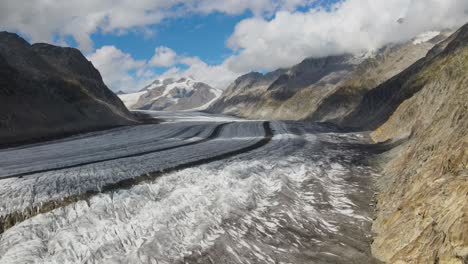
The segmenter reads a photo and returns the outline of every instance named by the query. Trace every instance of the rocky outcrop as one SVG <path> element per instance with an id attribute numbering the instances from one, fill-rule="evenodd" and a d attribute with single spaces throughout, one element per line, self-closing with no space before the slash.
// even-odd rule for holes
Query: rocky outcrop
<path id="1" fill-rule="evenodd" d="M 37 44 L 31 45 L 15 34 L 0 31 L 0 144 L 10 144 L 31 141 L 60 136 L 67 134 L 135 123 L 132 116 L 115 94 L 106 87 L 99 73 L 87 59 L 76 49 L 58 47 L 46 44 Z"/>
<path id="2" fill-rule="evenodd" d="M 210 86 L 204 83 L 195 81 L 192 77 L 176 79 L 170 78 L 162 80 L 156 80 L 138 92 L 120 95 L 120 97 L 129 108 L 144 110 L 174 111 L 183 110 L 200 110 L 204 109 L 213 102 L 221 95 L 221 91 Z"/>
<path id="3" fill-rule="evenodd" d="M 374 224 L 374 231 L 378 234 L 372 247 L 375 256 L 388 263 L 468 263 L 468 64 L 468 24 L 430 51 L 427 56 L 406 70 L 365 95 L 358 109 L 346 122 L 356 122 L 352 125 L 378 127 L 372 134 L 373 139 L 378 142 L 400 139 L 405 139 L 403 144 L 382 156 L 383 176 L 380 182 L 381 191 L 378 201 L 378 216 Z M 357 121 L 359 114 L 363 120 Z"/>

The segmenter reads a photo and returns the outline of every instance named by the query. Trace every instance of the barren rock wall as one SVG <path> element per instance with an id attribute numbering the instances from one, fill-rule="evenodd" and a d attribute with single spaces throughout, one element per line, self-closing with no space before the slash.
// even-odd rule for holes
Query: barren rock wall
<path id="1" fill-rule="evenodd" d="M 381 260 L 390 263 L 468 263 L 468 47 L 462 47 L 446 52 L 429 61 L 416 75 L 406 81 L 403 85 L 410 83 L 423 85 L 422 89 L 409 99 L 405 100 L 391 116 L 389 120 L 373 132 L 372 136 L 377 142 L 409 136 L 409 140 L 401 147 L 399 152 L 384 167 L 384 177 L 381 182 L 382 191 L 379 196 L 378 215 L 373 227 L 377 235 L 372 247 L 374 255 Z"/>

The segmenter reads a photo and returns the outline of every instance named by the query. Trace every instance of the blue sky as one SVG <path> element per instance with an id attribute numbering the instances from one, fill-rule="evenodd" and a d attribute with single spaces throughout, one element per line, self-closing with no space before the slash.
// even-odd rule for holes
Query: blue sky
<path id="1" fill-rule="evenodd" d="M 154 47 L 162 46 L 169 47 L 180 55 L 189 57 L 196 56 L 208 64 L 213 65 L 221 64 L 224 60 L 235 53 L 232 49 L 228 48 L 226 44 L 227 39 L 231 36 L 235 27 L 240 21 L 255 16 L 249 9 L 240 14 L 228 14 L 220 12 L 216 12 L 205 15 L 195 14 L 174 19 L 167 19 L 156 25 L 152 25 L 147 28 L 153 33 L 148 37 L 140 30 L 130 31 L 128 34 L 118 35 L 111 33 L 104 34 L 100 32 L 93 34 L 92 37 L 96 47 L 99 47 L 111 45 L 115 46 L 125 53 L 132 54 L 133 58 L 137 60 L 142 60 L 150 58 L 154 52 Z M 320 0 L 306 6 L 298 6 L 297 11 L 306 13 L 309 9 L 318 7 L 327 8 L 340 0 Z M 159 74 L 164 73 L 170 67 L 155 67 L 153 70 Z M 178 64 L 177 66 L 182 69 L 186 69 L 188 65 Z M 270 14 L 266 19 L 272 19 Z M 78 46 L 72 40 L 73 46 Z M 255 69 L 261 72 L 262 69 Z"/>
<path id="2" fill-rule="evenodd" d="M 427 31 L 458 27 L 468 21 L 468 1 L 462 0 L 260 0 L 80 0 L 17 1 L 0 0 L 0 29 L 19 33 L 32 43 L 43 42 L 79 48 L 101 73 L 107 85 L 114 90 L 136 91 L 156 78 L 191 76 L 198 80 L 222 89 L 239 76 L 250 71 L 263 72 L 291 66 L 308 57 L 318 57 L 348 53 L 358 54 L 378 49 L 386 44 L 407 41 L 416 36 Z"/>
<path id="3" fill-rule="evenodd" d="M 146 59 L 152 56 L 154 52 L 154 47 L 161 46 L 170 47 L 179 54 L 190 56 L 197 55 L 209 64 L 218 64 L 222 62 L 224 58 L 232 54 L 232 51 L 226 47 L 225 42 L 232 33 L 236 24 L 243 19 L 249 17 L 248 11 L 241 15 L 228 15 L 220 13 L 210 14 L 206 16 L 196 15 L 175 19 L 168 19 L 160 24 L 151 26 L 150 29 L 154 31 L 154 35 L 145 37 L 141 31 L 136 31 L 123 35 L 116 35 L 111 33 L 105 34 L 93 34 L 93 39 L 96 47 L 108 45 L 114 45 L 126 53 L 131 53 L 135 59 Z"/>
<path id="4" fill-rule="evenodd" d="M 228 14 L 217 12 L 205 15 L 195 14 L 183 17 L 166 19 L 160 23 L 146 27 L 145 30 L 132 30 L 122 34 L 96 32 L 91 35 L 95 48 L 98 49 L 105 46 L 114 46 L 124 53 L 131 54 L 132 58 L 136 60 L 147 60 L 153 56 L 155 52 L 155 47 L 170 47 L 178 56 L 190 58 L 191 57 L 197 57 L 208 65 L 217 65 L 222 64 L 224 60 L 237 52 L 227 47 L 226 42 L 233 32 L 236 25 L 242 20 L 253 16 L 252 12 L 248 10 L 240 14 Z M 161 66 L 148 68 L 158 76 L 175 67 L 183 71 L 190 67 L 182 63 L 177 63 L 167 67 Z M 134 79 L 138 79 L 137 70 L 129 71 L 129 73 Z M 69 42 L 73 46 L 78 47 L 77 43 L 72 40 Z M 140 85 L 140 86 L 145 84 L 146 79 Z M 144 33 L 148 31 L 151 33 Z"/>
<path id="5" fill-rule="evenodd" d="M 242 20 L 254 16 L 250 10 L 247 10 L 241 14 L 228 14 L 217 12 L 205 15 L 196 14 L 174 19 L 167 19 L 156 25 L 152 25 L 148 28 L 155 33 L 153 36 L 145 37 L 142 31 L 133 31 L 123 35 L 118 35 L 111 33 L 106 34 L 98 33 L 92 35 L 96 47 L 110 45 L 114 45 L 124 52 L 132 54 L 135 59 L 146 59 L 152 56 L 156 46 L 164 46 L 169 47 L 178 53 L 187 56 L 198 56 L 204 61 L 209 64 L 218 64 L 222 63 L 224 59 L 233 54 L 233 51 L 226 46 L 226 41 L 233 32 L 236 25 Z M 297 8 L 298 11 L 306 12 L 313 7 L 322 7 L 326 8 L 339 0 L 321 0 L 307 6 Z"/>

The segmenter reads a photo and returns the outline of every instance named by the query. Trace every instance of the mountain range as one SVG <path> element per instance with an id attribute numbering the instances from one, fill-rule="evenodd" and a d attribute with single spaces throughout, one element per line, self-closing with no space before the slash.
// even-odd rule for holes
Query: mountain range
<path id="1" fill-rule="evenodd" d="M 390 78 L 423 57 L 434 45 L 448 36 L 448 32 L 437 32 L 437 34 L 430 34 L 430 39 L 418 37 L 406 43 L 388 45 L 374 52 L 368 52 L 357 56 L 348 54 L 321 58 L 309 58 L 288 69 L 281 69 L 265 74 L 253 72 L 240 77 L 231 84 L 219 99 L 206 110 L 209 112 L 231 114 L 249 118 L 257 118 L 295 120 L 307 120 L 321 122 L 326 122 L 330 121 L 338 123 L 340 119 L 358 105 L 364 93 Z"/>

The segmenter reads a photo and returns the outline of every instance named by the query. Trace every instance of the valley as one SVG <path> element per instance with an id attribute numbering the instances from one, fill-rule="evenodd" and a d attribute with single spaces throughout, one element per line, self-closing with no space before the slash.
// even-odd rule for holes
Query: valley
<path id="1" fill-rule="evenodd" d="M 0 7 L 0 87 L 0 264 L 98 263 L 289 264 L 468 264 L 468 2 L 459 0 L 345 1 L 131 1 L 100 1 L 94 6 L 71 0 L 61 3 L 50 1 L 8 1 Z"/>

